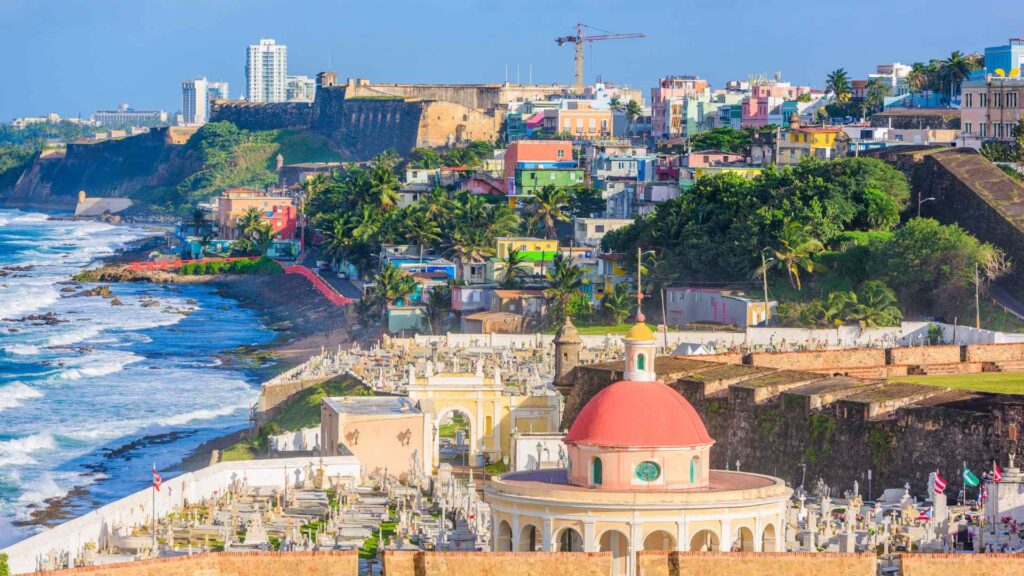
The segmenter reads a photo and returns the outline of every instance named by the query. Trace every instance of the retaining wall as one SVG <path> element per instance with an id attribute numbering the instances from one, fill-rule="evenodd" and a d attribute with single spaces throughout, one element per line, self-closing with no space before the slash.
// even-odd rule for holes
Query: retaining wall
<path id="1" fill-rule="evenodd" d="M 761 576 L 765 575 L 780 576 L 874 576 L 876 572 L 876 558 L 874 554 L 762 553 L 734 552 L 728 553 L 641 551 L 638 555 L 638 576 Z"/>
<path id="2" fill-rule="evenodd" d="M 284 574 L 291 576 L 358 576 L 358 551 L 352 551 L 240 553 L 234 552 L 201 554 L 171 558 L 163 558 L 103 566 L 95 566 L 64 570 L 40 572 L 40 576 L 272 576 Z"/>
<path id="3" fill-rule="evenodd" d="M 902 576 L 932 576 L 941 575 L 968 574 L 974 576 L 1024 576 L 1024 554 L 903 554 L 901 558 Z"/>
<path id="4" fill-rule="evenodd" d="M 886 365 L 886 350 L 879 348 L 862 348 L 858 349 L 827 350 L 803 352 L 784 352 L 754 353 L 750 354 L 746 363 L 757 366 L 794 370 L 825 371 L 840 371 L 847 369 Z"/>
<path id="5" fill-rule="evenodd" d="M 608 552 L 596 553 L 538 552 L 430 552 L 408 551 L 384 551 L 383 556 L 383 576 L 454 576 L 458 575 L 475 576 L 606 576 L 611 573 L 612 555 Z"/>
<path id="6" fill-rule="evenodd" d="M 970 345 L 965 347 L 966 351 L 966 361 L 973 362 L 1024 361 L 1024 344 L 1014 343 L 1009 343 L 1005 344 L 981 345 Z"/>

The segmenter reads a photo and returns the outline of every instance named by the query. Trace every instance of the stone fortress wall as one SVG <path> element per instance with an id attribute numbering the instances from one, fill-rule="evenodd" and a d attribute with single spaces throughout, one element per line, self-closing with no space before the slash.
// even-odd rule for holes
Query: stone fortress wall
<path id="1" fill-rule="evenodd" d="M 251 103 L 239 101 L 216 101 L 212 107 L 211 120 L 227 120 L 245 129 L 262 130 L 284 128 L 313 130 L 325 135 L 337 144 L 346 159 L 358 161 L 367 160 L 386 150 L 394 150 L 404 156 L 414 147 L 441 147 L 474 140 L 495 140 L 501 128 L 506 103 L 539 98 L 554 94 L 562 94 L 567 88 L 556 85 L 469 84 L 463 85 L 374 84 L 364 79 L 349 79 L 346 83 L 319 87 L 314 102 L 266 103 Z"/>
<path id="2" fill-rule="evenodd" d="M 989 371 L 1024 371 L 1024 343 L 1001 344 L 853 350 L 735 354 L 660 358 L 654 363 L 660 379 L 684 395 L 700 413 L 717 445 L 712 452 L 712 467 L 746 470 L 781 477 L 793 486 L 812 485 L 819 477 L 833 487 L 858 480 L 862 489 L 868 487 L 867 471 L 872 469 L 875 496 L 885 487 L 901 486 L 909 480 L 914 491 L 924 492 L 929 472 L 939 469 L 953 474 L 965 460 L 971 468 L 982 472 L 1012 449 L 1024 458 L 1024 452 L 1013 440 L 1024 427 L 1024 398 L 888 381 L 887 377 L 914 374 L 950 374 Z M 562 428 L 570 426 L 580 408 L 602 388 L 622 378 L 621 361 L 575 367 L 561 390 L 567 396 Z"/>
<path id="3" fill-rule="evenodd" d="M 874 554 L 827 553 L 822 554 L 808 553 L 760 553 L 740 552 L 718 553 L 697 552 L 641 551 L 638 555 L 638 576 L 677 576 L 688 575 L 713 576 L 758 576 L 765 575 L 788 576 L 875 576 L 877 562 Z"/>
<path id="4" fill-rule="evenodd" d="M 388 576 L 447 576 L 452 575 L 485 576 L 606 576 L 611 573 L 612 556 L 610 552 L 570 553 L 564 552 L 452 552 L 386 551 L 383 554 L 383 575 Z"/>

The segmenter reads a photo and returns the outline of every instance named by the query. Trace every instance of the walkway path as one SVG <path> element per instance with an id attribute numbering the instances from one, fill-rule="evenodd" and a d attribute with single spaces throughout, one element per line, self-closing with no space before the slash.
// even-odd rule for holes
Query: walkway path
<path id="1" fill-rule="evenodd" d="M 328 300 L 337 305 L 341 306 L 351 304 L 354 300 L 343 295 L 337 290 L 329 284 L 318 274 L 306 267 L 301 265 L 292 265 L 283 267 L 286 274 L 298 274 L 308 279 Z"/>

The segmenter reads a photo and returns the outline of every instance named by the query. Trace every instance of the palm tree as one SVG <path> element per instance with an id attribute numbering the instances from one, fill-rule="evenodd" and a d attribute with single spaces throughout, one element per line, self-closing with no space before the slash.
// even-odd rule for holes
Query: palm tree
<path id="1" fill-rule="evenodd" d="M 621 325 L 632 312 L 636 302 L 634 294 L 626 283 L 620 283 L 615 285 L 613 290 L 605 292 L 601 300 L 601 311 L 609 325 Z"/>
<path id="2" fill-rule="evenodd" d="M 492 237 L 499 237 L 510 236 L 514 234 L 519 230 L 520 224 L 520 218 L 515 209 L 504 203 L 500 204 L 489 207 L 488 213 L 489 223 L 487 227 L 487 234 Z"/>
<path id="3" fill-rule="evenodd" d="M 371 169 L 370 178 L 370 187 L 369 191 L 372 199 L 383 209 L 389 210 L 397 206 L 398 200 L 398 191 L 401 187 L 397 177 L 388 163 L 384 161 L 380 161 L 375 163 Z"/>
<path id="4" fill-rule="evenodd" d="M 950 99 L 952 99 L 956 91 L 964 80 L 970 75 L 971 67 L 971 61 L 964 54 L 959 51 L 953 51 L 948 58 L 942 61 L 941 66 L 942 77 L 948 83 Z"/>
<path id="5" fill-rule="evenodd" d="M 210 244 L 212 243 L 212 236 L 210 233 L 206 233 L 199 238 L 198 243 L 200 247 L 200 258 L 204 257 Z"/>
<path id="6" fill-rule="evenodd" d="M 427 217 L 425 211 L 415 211 L 411 215 L 404 223 L 405 231 L 407 240 L 416 243 L 419 249 L 419 259 L 422 264 L 423 260 L 424 248 L 427 244 L 432 245 L 440 241 L 441 231 L 437 221 Z"/>
<path id="7" fill-rule="evenodd" d="M 925 90 L 928 85 L 930 78 L 930 72 L 927 66 L 920 62 L 916 62 L 911 66 L 911 70 L 907 76 L 907 81 L 909 86 L 910 92 L 917 93 Z"/>
<path id="8" fill-rule="evenodd" d="M 416 287 L 416 282 L 409 274 L 397 266 L 387 263 L 375 279 L 375 285 L 373 288 L 373 292 L 382 302 L 384 306 L 390 305 L 412 293 Z"/>
<path id="9" fill-rule="evenodd" d="M 625 107 L 625 113 L 627 121 L 626 133 L 629 134 L 631 128 L 635 122 L 642 114 L 643 110 L 639 103 L 631 99 Z"/>
<path id="10" fill-rule="evenodd" d="M 545 229 L 546 238 L 555 240 L 556 236 L 555 221 L 569 221 L 569 217 L 562 211 L 569 205 L 570 196 L 565 188 L 557 188 L 551 185 L 546 185 L 534 194 L 529 207 L 531 214 L 529 220 L 530 227 L 535 228 L 542 223 Z"/>
<path id="11" fill-rule="evenodd" d="M 786 220 L 778 241 L 780 246 L 771 250 L 773 258 L 767 261 L 764 266 L 757 269 L 754 276 L 760 276 L 768 267 L 781 266 L 786 270 L 790 284 L 794 289 L 801 290 L 800 270 L 813 273 L 816 265 L 811 257 L 825 249 L 821 241 L 811 236 L 807 226 L 795 220 Z"/>
<path id="12" fill-rule="evenodd" d="M 431 334 L 437 334 L 444 331 L 452 309 L 452 304 L 451 297 L 452 293 L 450 281 L 448 284 L 431 286 L 425 301 L 426 313 L 424 319 Z"/>
<path id="13" fill-rule="evenodd" d="M 860 306 L 858 319 L 862 327 L 869 327 L 892 326 L 896 325 L 902 320 L 903 315 L 900 309 L 894 292 L 881 281 L 874 280 L 863 283 L 859 296 Z"/>
<path id="14" fill-rule="evenodd" d="M 275 233 L 272 223 L 264 221 L 254 227 L 251 241 L 256 255 L 265 255 L 270 247 Z"/>
<path id="15" fill-rule="evenodd" d="M 842 67 L 831 72 L 827 75 L 826 88 L 826 92 L 830 92 L 834 94 L 837 101 L 842 104 L 846 103 L 852 97 L 851 84 L 848 74 Z"/>
<path id="16" fill-rule="evenodd" d="M 525 259 L 521 256 L 519 251 L 514 249 L 510 249 L 506 257 L 500 261 L 502 267 L 499 272 L 500 282 L 503 288 L 514 288 L 519 286 L 521 282 L 521 277 L 528 275 L 532 273 L 532 268 L 527 265 Z"/>
<path id="17" fill-rule="evenodd" d="M 420 200 L 423 206 L 426 217 L 436 221 L 442 221 L 447 219 L 452 210 L 452 201 L 449 191 L 440 186 L 435 186 L 428 195 Z"/>
<path id="18" fill-rule="evenodd" d="M 579 292 L 583 281 L 583 271 L 564 256 L 560 254 L 555 256 L 553 268 L 545 273 L 550 286 L 545 291 L 545 296 L 557 304 L 560 310 L 564 310 L 571 298 Z"/>
<path id="19" fill-rule="evenodd" d="M 194 228 L 196 237 L 201 234 L 201 229 L 205 222 L 205 211 L 197 205 L 193 207 L 191 214 L 191 218 Z"/>
<path id="20" fill-rule="evenodd" d="M 240 236 L 244 236 L 251 235 L 256 226 L 263 222 L 264 217 L 262 211 L 256 207 L 250 207 L 239 219 L 236 226 Z"/>

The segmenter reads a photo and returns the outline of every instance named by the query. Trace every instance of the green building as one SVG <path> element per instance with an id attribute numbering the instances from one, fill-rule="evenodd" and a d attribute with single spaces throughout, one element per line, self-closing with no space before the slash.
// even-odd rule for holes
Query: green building
<path id="1" fill-rule="evenodd" d="M 545 186 L 551 185 L 557 187 L 570 187 L 584 184 L 584 170 L 577 168 L 524 168 L 516 171 L 516 196 L 531 195 Z"/>

